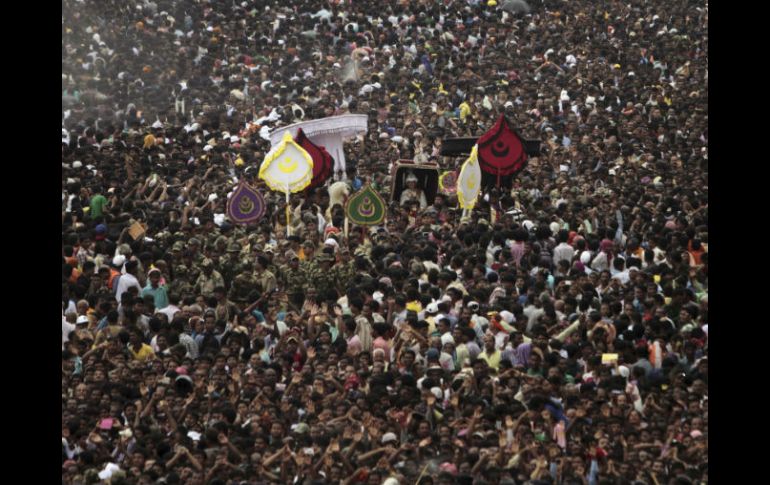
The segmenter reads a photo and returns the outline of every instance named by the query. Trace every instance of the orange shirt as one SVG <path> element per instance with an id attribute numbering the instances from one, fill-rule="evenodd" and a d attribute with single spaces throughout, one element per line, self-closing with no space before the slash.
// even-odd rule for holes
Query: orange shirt
<path id="1" fill-rule="evenodd" d="M 72 273 L 69 280 L 72 284 L 77 283 L 77 281 L 81 273 L 79 270 L 73 267 Z"/>
<path id="2" fill-rule="evenodd" d="M 701 249 L 697 250 L 692 249 L 692 240 L 688 244 L 688 251 L 691 257 L 691 263 L 695 262 L 694 265 L 699 266 L 701 265 L 701 255 L 706 252 L 701 244 Z"/>
<path id="3" fill-rule="evenodd" d="M 110 269 L 110 274 L 108 282 L 108 286 L 110 290 L 114 289 L 113 287 L 113 283 L 116 277 L 120 276 L 120 272 L 117 271 L 111 268 Z"/>

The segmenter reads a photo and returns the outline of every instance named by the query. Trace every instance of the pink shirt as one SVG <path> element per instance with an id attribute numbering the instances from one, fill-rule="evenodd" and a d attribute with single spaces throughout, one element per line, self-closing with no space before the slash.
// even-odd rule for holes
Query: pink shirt
<path id="1" fill-rule="evenodd" d="M 348 354 L 353 355 L 357 355 L 362 349 L 362 345 L 358 335 L 353 335 L 351 338 L 347 339 L 347 350 Z"/>
<path id="2" fill-rule="evenodd" d="M 519 266 L 525 251 L 525 246 L 524 242 L 513 242 L 511 249 L 511 254 L 516 266 Z"/>
<path id="3" fill-rule="evenodd" d="M 390 360 L 391 354 L 390 346 L 387 340 L 380 336 L 376 338 L 373 342 L 373 349 L 381 349 L 385 352 L 385 356 L 388 361 Z"/>

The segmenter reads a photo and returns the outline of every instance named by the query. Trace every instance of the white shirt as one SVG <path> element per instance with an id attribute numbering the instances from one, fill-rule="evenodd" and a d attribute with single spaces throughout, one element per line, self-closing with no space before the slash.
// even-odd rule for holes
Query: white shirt
<path id="1" fill-rule="evenodd" d="M 656 247 L 654 248 L 653 249 L 654 257 L 653 261 L 655 264 L 659 264 L 663 263 L 666 259 L 666 252 L 661 249 L 657 247 Z"/>
<path id="2" fill-rule="evenodd" d="M 157 335 L 155 335 L 151 340 L 150 345 L 152 349 L 156 354 L 160 352 L 160 350 L 157 345 Z"/>
<path id="3" fill-rule="evenodd" d="M 505 347 L 505 346 L 509 339 L 509 335 L 504 332 L 500 331 L 495 334 L 495 348 L 502 351 Z"/>
<path id="4" fill-rule="evenodd" d="M 69 340 L 69 334 L 76 329 L 76 325 L 67 322 L 66 318 L 62 317 L 62 350 L 64 350 L 66 344 Z"/>
<path id="5" fill-rule="evenodd" d="M 123 293 L 127 291 L 131 287 L 136 287 L 141 295 L 142 289 L 136 277 L 130 274 L 126 273 L 121 276 L 118 282 L 118 285 L 116 293 L 116 297 L 117 297 L 119 301 Z"/>
<path id="6" fill-rule="evenodd" d="M 69 300 L 68 305 L 65 311 L 65 315 L 67 313 L 77 313 L 77 311 L 76 304 L 74 300 Z"/>
<path id="7" fill-rule="evenodd" d="M 606 253 L 600 252 L 594 259 L 591 263 L 590 266 L 592 270 L 599 272 L 606 270 L 609 266 L 609 262 Z"/>
<path id="8" fill-rule="evenodd" d="M 167 315 L 169 323 L 173 320 L 174 316 L 177 312 L 181 311 L 181 309 L 174 305 L 169 305 L 162 310 L 158 310 L 158 313 L 162 313 L 166 315 Z"/>
<path id="9" fill-rule="evenodd" d="M 545 314 L 545 310 L 542 308 L 538 308 L 532 305 L 526 307 L 523 311 L 523 313 L 528 319 L 526 330 L 528 333 L 535 325 L 539 317 Z"/>
<path id="10" fill-rule="evenodd" d="M 428 272 L 433 269 L 435 269 L 439 272 L 441 268 L 435 263 L 431 261 L 422 261 L 423 266 L 425 267 Z"/>
<path id="11" fill-rule="evenodd" d="M 574 248 L 568 244 L 563 242 L 554 248 L 553 253 L 553 260 L 554 264 L 558 264 L 562 260 L 566 260 L 571 263 L 572 258 L 574 254 Z"/>
<path id="12" fill-rule="evenodd" d="M 630 279 L 629 273 L 628 270 L 624 270 L 624 271 L 616 273 L 612 278 L 614 279 L 618 279 L 622 285 L 623 285 L 627 284 Z"/>

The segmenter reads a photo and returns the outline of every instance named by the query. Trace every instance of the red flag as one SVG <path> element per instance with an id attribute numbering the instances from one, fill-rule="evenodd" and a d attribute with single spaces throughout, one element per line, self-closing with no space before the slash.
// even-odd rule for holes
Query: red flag
<path id="1" fill-rule="evenodd" d="M 526 164 L 527 156 L 521 138 L 515 131 L 511 129 L 505 116 L 501 115 L 495 124 L 483 135 L 478 140 L 478 159 L 482 171 L 497 177 L 497 185 L 499 186 L 501 177 L 515 174 L 521 171 Z"/>
<path id="2" fill-rule="evenodd" d="M 319 146 L 313 143 L 305 134 L 300 127 L 294 141 L 310 154 L 313 161 L 313 177 L 308 189 L 320 186 L 332 175 L 333 165 L 333 158 L 323 146 Z"/>

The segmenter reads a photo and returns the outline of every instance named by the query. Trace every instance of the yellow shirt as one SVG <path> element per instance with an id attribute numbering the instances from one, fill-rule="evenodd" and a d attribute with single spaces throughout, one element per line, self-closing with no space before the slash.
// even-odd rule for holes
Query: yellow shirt
<path id="1" fill-rule="evenodd" d="M 435 318 L 432 316 L 425 318 L 425 320 L 428 324 L 428 335 L 432 335 L 436 330 L 436 325 Z"/>
<path id="2" fill-rule="evenodd" d="M 479 354 L 478 358 L 486 361 L 489 367 L 496 370 L 499 370 L 501 359 L 501 352 L 498 350 L 496 348 L 492 354 L 488 354 L 486 350 L 480 354 Z"/>
<path id="3" fill-rule="evenodd" d="M 466 344 L 462 343 L 456 347 L 456 368 L 462 368 L 466 362 L 470 363 L 470 354 Z"/>
<path id="4" fill-rule="evenodd" d="M 133 347 L 129 346 L 129 351 L 133 359 L 142 362 L 146 361 L 147 359 L 154 358 L 155 355 L 154 352 L 150 346 L 146 344 L 142 344 L 141 349 L 137 352 L 134 351 Z"/>
<path id="5" fill-rule="evenodd" d="M 470 105 L 466 102 L 464 102 L 459 105 L 460 111 L 460 117 L 462 121 L 466 121 L 465 120 L 469 114 L 470 116 L 471 110 Z"/>

